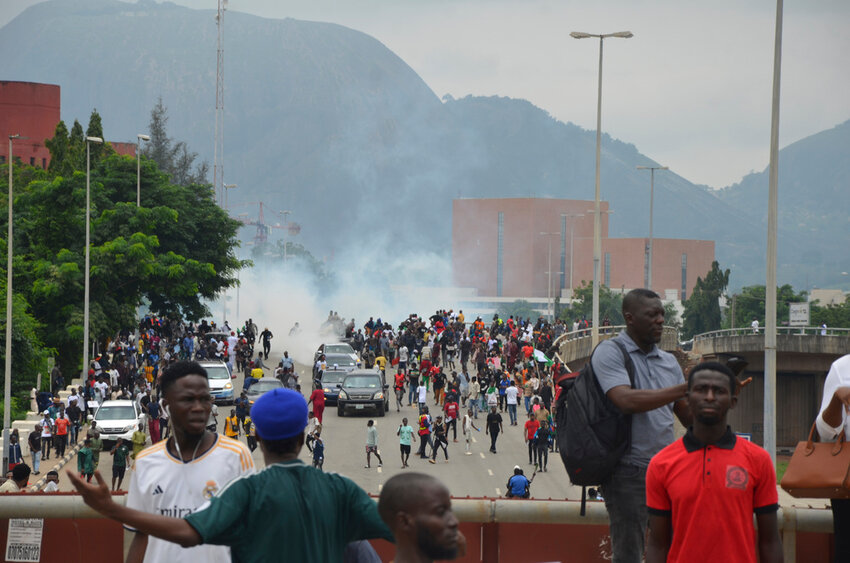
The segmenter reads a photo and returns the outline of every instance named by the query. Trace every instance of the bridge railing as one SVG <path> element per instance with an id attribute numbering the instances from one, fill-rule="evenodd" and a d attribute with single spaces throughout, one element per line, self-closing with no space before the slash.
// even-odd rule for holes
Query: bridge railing
<path id="1" fill-rule="evenodd" d="M 561 524 L 571 526 L 608 525 L 608 516 L 603 503 L 588 503 L 586 516 L 580 515 L 580 503 L 576 501 L 556 500 L 513 500 L 490 498 L 452 498 L 452 508 L 459 521 L 482 524 Z M 0 506 L 0 519 L 19 518 L 76 519 L 104 518 L 85 504 L 81 497 L 74 494 L 12 494 L 5 495 Z M 832 512 L 827 509 L 781 507 L 778 516 L 779 528 L 782 532 L 783 551 L 786 563 L 796 561 L 798 531 L 832 535 Z M 125 504 L 126 495 L 113 496 L 116 503 Z M 99 557 L 93 556 L 92 561 L 100 561 Z"/>
<path id="2" fill-rule="evenodd" d="M 777 328 L 777 334 L 782 335 L 790 335 L 811 336 L 815 335 L 826 336 L 850 336 L 850 328 L 828 328 L 812 326 L 795 327 L 783 326 Z M 712 331 L 693 336 L 695 341 L 726 337 L 739 336 L 752 336 L 759 335 L 764 336 L 765 332 L 765 327 L 761 326 L 754 328 L 750 326 L 748 327 L 742 327 Z"/>

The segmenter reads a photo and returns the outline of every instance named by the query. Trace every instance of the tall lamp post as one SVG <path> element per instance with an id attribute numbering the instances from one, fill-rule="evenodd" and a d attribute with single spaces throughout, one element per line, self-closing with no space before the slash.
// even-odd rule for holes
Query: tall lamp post
<path id="1" fill-rule="evenodd" d="M 560 236 L 561 232 L 540 232 L 539 235 L 548 237 L 548 276 L 547 299 L 547 315 L 550 319 L 554 317 L 554 314 L 551 301 L 552 299 L 551 292 L 552 294 L 552 278 L 551 255 L 551 244 L 552 236 Z"/>
<path id="2" fill-rule="evenodd" d="M 136 149 L 137 165 L 137 207 L 140 207 L 140 164 L 141 154 L 140 149 L 141 141 L 149 141 L 150 139 L 149 135 L 143 134 L 137 134 L 137 145 Z"/>
<path id="3" fill-rule="evenodd" d="M 86 200 L 85 229 L 85 273 L 84 306 L 84 331 L 83 354 L 83 371 L 82 378 L 85 382 L 88 373 L 89 355 L 89 336 L 90 314 L 90 212 L 90 147 L 91 143 L 102 144 L 104 140 L 100 137 L 86 136 Z"/>
<path id="4" fill-rule="evenodd" d="M 12 288 L 13 278 L 12 274 L 13 230 L 13 139 L 21 138 L 19 134 L 9 135 L 8 170 L 8 219 L 7 242 L 7 272 L 6 313 L 4 395 L 3 440 L 2 466 L 4 470 L 8 467 L 9 436 L 11 420 L 10 416 L 11 406 L 11 380 L 12 352 L 11 348 L 12 338 Z"/>
<path id="5" fill-rule="evenodd" d="M 649 241 L 648 264 L 648 271 L 646 279 L 646 287 L 652 291 L 652 276 L 653 254 L 653 212 L 654 190 L 654 174 L 655 170 L 668 170 L 668 166 L 636 166 L 638 170 L 651 170 L 650 210 L 649 219 Z"/>
<path id="6" fill-rule="evenodd" d="M 599 294 L 601 250 L 600 183 L 601 133 L 602 81 L 603 39 L 610 37 L 623 38 L 627 39 L 633 37 L 633 32 L 625 31 L 606 34 L 594 34 L 573 31 L 569 35 L 576 39 L 599 38 L 599 60 L 597 114 L 596 141 L 595 203 L 594 210 L 594 251 L 593 255 L 594 265 L 593 292 L 592 326 L 591 330 L 592 346 L 597 346 L 599 339 Z"/>
<path id="7" fill-rule="evenodd" d="M 574 237 L 575 218 L 584 217 L 584 214 L 578 213 L 572 213 L 570 214 L 564 214 L 564 216 L 571 219 L 570 224 L 570 263 L 569 267 L 570 275 L 569 281 L 570 289 L 570 297 L 572 300 L 573 282 L 573 269 L 574 243 L 573 245 Z"/>

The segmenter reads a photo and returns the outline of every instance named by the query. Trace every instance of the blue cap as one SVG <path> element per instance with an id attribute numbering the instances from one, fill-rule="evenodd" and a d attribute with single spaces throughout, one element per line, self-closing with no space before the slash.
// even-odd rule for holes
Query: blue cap
<path id="1" fill-rule="evenodd" d="M 258 435 L 265 440 L 283 440 L 297 435 L 303 431 L 307 425 L 308 419 L 308 412 L 306 400 L 301 394 L 293 390 L 282 388 L 276 388 L 261 395 L 251 409 L 250 415 Z"/>

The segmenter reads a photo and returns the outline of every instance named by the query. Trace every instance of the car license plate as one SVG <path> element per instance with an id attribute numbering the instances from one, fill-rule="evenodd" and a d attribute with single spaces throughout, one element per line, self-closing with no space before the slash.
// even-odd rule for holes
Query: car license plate
<path id="1" fill-rule="evenodd" d="M 364 405 L 362 404 L 359 404 L 355 405 L 355 408 L 358 409 L 363 409 L 364 407 Z"/>

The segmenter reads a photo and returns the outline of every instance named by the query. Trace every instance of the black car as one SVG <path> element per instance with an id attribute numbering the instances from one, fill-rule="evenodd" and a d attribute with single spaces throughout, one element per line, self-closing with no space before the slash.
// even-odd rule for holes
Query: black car
<path id="1" fill-rule="evenodd" d="M 345 416 L 346 409 L 359 411 L 368 409 L 376 411 L 377 416 L 382 417 L 389 408 L 389 401 L 387 393 L 388 387 L 385 383 L 380 372 L 376 370 L 354 370 L 347 375 L 340 386 L 337 402 L 338 416 Z"/>
<path id="2" fill-rule="evenodd" d="M 323 390 L 326 403 L 335 403 L 337 402 L 340 389 L 340 386 L 349 372 L 340 370 L 325 370 L 322 374 L 320 385 Z M 318 387 L 314 383 L 314 389 Z"/>

